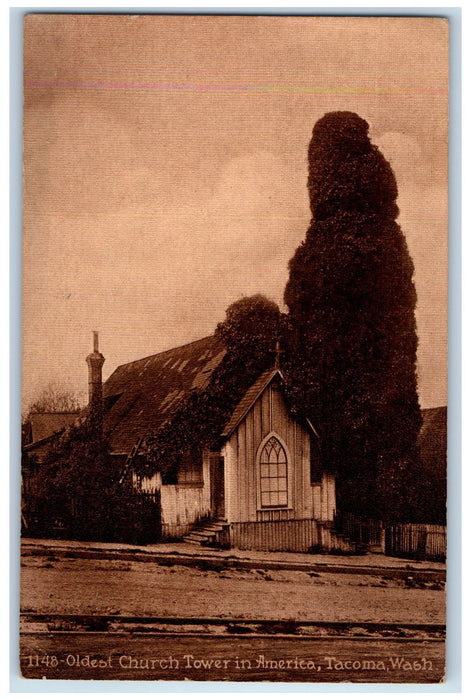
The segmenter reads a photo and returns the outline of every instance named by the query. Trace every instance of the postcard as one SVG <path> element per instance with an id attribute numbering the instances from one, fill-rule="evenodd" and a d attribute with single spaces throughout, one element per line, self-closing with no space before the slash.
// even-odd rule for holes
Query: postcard
<path id="1" fill-rule="evenodd" d="M 448 150 L 448 20 L 438 17 L 30 13 L 24 18 L 24 109 L 21 562 L 20 666 L 25 679 L 330 683 L 439 683 L 445 681 L 446 555 Z"/>

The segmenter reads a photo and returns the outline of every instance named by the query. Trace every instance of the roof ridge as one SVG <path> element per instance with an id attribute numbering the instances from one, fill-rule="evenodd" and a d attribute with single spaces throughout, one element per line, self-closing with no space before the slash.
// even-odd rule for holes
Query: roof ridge
<path id="1" fill-rule="evenodd" d="M 143 357 L 133 361 L 127 362 L 117 366 L 114 371 L 123 367 L 138 363 L 153 358 L 163 355 L 170 352 L 184 348 L 202 341 L 211 338 L 215 337 L 215 333 L 209 335 L 187 343 L 177 346 L 170 348 L 166 350 Z"/>

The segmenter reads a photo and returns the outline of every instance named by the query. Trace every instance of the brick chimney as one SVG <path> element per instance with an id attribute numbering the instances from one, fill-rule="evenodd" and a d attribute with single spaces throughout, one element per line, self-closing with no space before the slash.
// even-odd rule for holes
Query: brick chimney
<path id="1" fill-rule="evenodd" d="M 102 377 L 102 369 L 105 359 L 103 355 L 99 352 L 98 345 L 98 332 L 93 330 L 93 352 L 87 356 L 86 360 L 88 367 L 89 391 L 89 414 L 92 420 L 96 421 L 98 426 L 101 427 L 103 418 L 103 400 Z"/>

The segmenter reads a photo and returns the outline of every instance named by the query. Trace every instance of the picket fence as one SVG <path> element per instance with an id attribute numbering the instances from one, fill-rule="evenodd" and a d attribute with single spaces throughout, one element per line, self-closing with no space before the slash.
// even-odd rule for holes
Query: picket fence
<path id="1" fill-rule="evenodd" d="M 394 556 L 404 556 L 422 559 L 444 561 L 446 557 L 446 526 L 430 524 L 408 524 L 396 524 L 386 528 L 385 539 L 386 554 Z"/>

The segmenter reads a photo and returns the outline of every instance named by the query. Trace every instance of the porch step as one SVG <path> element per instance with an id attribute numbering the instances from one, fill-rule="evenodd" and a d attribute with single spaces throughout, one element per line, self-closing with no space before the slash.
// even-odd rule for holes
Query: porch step
<path id="1" fill-rule="evenodd" d="M 215 532 L 220 532 L 227 523 L 223 522 L 218 524 L 214 523 L 215 524 L 209 524 L 199 528 L 198 529 L 193 531 L 201 532 L 207 534 L 211 534 Z"/>
<path id="2" fill-rule="evenodd" d="M 207 543 L 209 542 L 211 538 L 198 538 L 191 534 L 190 534 L 183 537 L 183 542 L 194 544 L 198 544 L 200 545 L 203 543 Z"/>
<path id="3" fill-rule="evenodd" d="M 351 538 L 338 531 L 334 529 L 331 529 L 331 534 L 336 536 L 338 538 L 343 540 L 344 542 L 349 543 L 351 542 Z"/>
<path id="4" fill-rule="evenodd" d="M 227 524 L 227 521 L 217 520 L 202 524 L 198 527 L 196 527 L 183 537 L 183 541 L 188 543 L 204 545 L 212 544 L 216 542 L 217 535 L 221 533 L 223 529 Z"/>
<path id="5" fill-rule="evenodd" d="M 186 537 L 196 541 L 205 541 L 208 539 L 208 535 L 204 533 L 202 533 L 198 531 L 191 531 Z"/>

